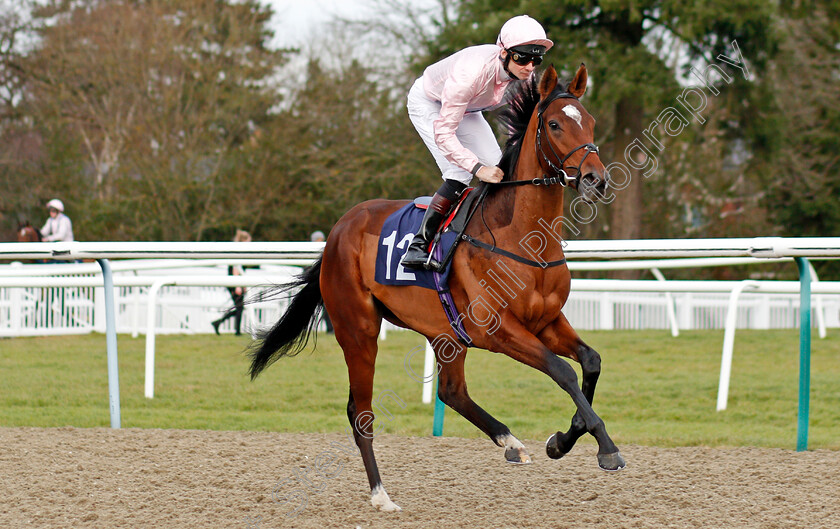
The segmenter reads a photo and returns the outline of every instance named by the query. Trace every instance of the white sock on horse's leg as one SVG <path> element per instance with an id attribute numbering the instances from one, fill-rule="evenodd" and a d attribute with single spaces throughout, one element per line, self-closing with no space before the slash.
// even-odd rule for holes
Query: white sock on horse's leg
<path id="1" fill-rule="evenodd" d="M 392 512 L 401 511 L 401 508 L 390 499 L 383 486 L 380 484 L 372 489 L 371 494 L 371 502 L 373 506 L 379 510 L 386 512 Z"/>
<path id="2" fill-rule="evenodd" d="M 500 436 L 496 438 L 496 442 L 505 448 L 505 456 L 507 461 L 511 463 L 522 464 L 531 464 L 531 459 L 523 443 L 514 436 L 508 433 Z"/>

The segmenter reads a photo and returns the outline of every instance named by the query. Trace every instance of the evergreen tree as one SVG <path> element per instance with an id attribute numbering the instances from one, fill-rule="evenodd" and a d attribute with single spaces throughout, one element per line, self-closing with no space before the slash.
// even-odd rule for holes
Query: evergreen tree
<path id="1" fill-rule="evenodd" d="M 544 0 L 473 0 L 458 3 L 458 22 L 441 34 L 438 46 L 427 50 L 429 61 L 453 52 L 466 45 L 494 42 L 500 26 L 510 17 L 525 13 L 541 21 L 555 45 L 546 58 L 569 78 L 579 63 L 586 62 L 592 83 L 585 100 L 586 106 L 598 120 L 596 132 L 605 164 L 615 161 L 625 163 L 630 171 L 630 183 L 615 194 L 617 199 L 607 207 L 599 206 L 598 224 L 611 238 L 635 238 L 659 234 L 663 226 L 655 225 L 646 230 L 643 224 L 650 186 L 663 186 L 656 182 L 664 177 L 658 172 L 648 178 L 642 176 L 646 165 L 643 159 L 626 160 L 625 152 L 637 138 L 653 149 L 642 133 L 662 110 L 672 105 L 683 89 L 680 83 L 691 67 L 713 62 L 719 54 L 734 55 L 729 43 L 736 41 L 755 72 L 760 72 L 775 45 L 775 35 L 772 30 L 773 5 L 761 0 L 742 0 L 736 3 L 722 1 L 691 3 L 662 0 L 629 1 L 625 0 L 565 0 L 548 2 Z M 699 140 L 703 135 L 687 134 L 682 138 L 667 138 L 666 155 L 651 149 L 657 158 L 671 157 L 671 168 L 689 172 L 700 178 L 700 169 L 674 163 L 680 160 L 676 144 Z M 741 77 L 730 87 L 715 79 L 718 90 L 748 92 L 747 82 Z M 749 119 L 750 110 L 738 110 L 727 114 L 730 118 Z M 724 103 L 736 108 L 739 102 L 725 97 L 708 110 L 713 111 Z M 726 143 L 735 138 L 745 136 L 734 126 L 735 131 L 727 131 Z M 596 237 L 599 232 L 583 227 L 583 234 Z M 661 215 L 661 209 L 651 207 L 653 215 Z"/>

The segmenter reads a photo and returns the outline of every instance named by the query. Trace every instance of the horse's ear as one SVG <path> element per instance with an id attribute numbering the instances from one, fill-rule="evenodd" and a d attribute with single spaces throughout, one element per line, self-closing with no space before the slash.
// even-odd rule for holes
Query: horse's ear
<path id="1" fill-rule="evenodd" d="M 539 92 L 541 99 L 544 99 L 553 92 L 557 84 L 557 74 L 555 69 L 552 64 L 543 74 L 539 84 Z"/>
<path id="2" fill-rule="evenodd" d="M 584 63 L 581 64 L 574 78 L 569 85 L 568 92 L 578 98 L 582 97 L 586 90 L 588 76 L 586 68 Z"/>

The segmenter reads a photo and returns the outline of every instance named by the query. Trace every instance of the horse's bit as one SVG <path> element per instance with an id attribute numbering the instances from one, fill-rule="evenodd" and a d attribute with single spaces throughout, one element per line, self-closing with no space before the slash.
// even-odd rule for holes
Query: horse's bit
<path id="1" fill-rule="evenodd" d="M 552 177 L 545 177 L 542 179 L 535 179 L 530 182 L 536 185 L 548 185 L 556 183 L 564 187 L 576 182 L 581 176 L 581 168 L 586 159 L 592 152 L 599 153 L 599 148 L 593 143 L 586 143 L 578 146 L 571 150 L 566 156 L 561 159 L 554 149 L 550 142 L 547 142 L 551 154 L 555 160 L 559 160 L 559 164 L 555 164 L 543 149 L 541 140 L 545 124 L 543 118 L 543 113 L 551 103 L 561 98 L 578 99 L 577 97 L 567 92 L 560 92 L 549 100 L 541 104 L 538 113 L 538 123 L 535 147 L 537 152 L 556 176 Z M 576 166 L 570 168 L 575 170 L 575 176 L 569 176 L 565 169 L 565 162 L 576 152 L 581 149 L 586 149 L 584 156 L 580 163 Z"/>
<path id="2" fill-rule="evenodd" d="M 542 148 L 541 139 L 544 127 L 543 112 L 552 102 L 562 98 L 579 99 L 568 92 L 560 92 L 545 102 L 540 104 L 538 112 L 538 123 L 535 147 L 537 152 L 555 175 L 551 176 L 545 175 L 541 178 L 536 178 L 529 180 L 504 181 L 490 185 L 496 186 L 507 185 L 511 186 L 526 185 L 558 185 L 566 187 L 579 180 L 583 163 L 591 152 L 599 153 L 599 148 L 593 143 L 587 143 L 577 146 L 561 159 L 548 141 L 548 147 L 555 160 L 559 160 L 559 164 L 555 164 Z M 503 250 L 496 247 L 495 238 L 488 226 L 488 230 L 493 239 L 493 245 L 487 244 L 468 235 L 462 231 L 459 237 L 479 248 L 503 255 L 516 261 L 534 267 L 547 268 L 566 264 L 565 258 L 547 263 L 534 261 Z M 564 167 L 567 160 L 580 149 L 586 149 L 583 159 L 576 167 L 572 167 L 577 173 L 573 176 L 569 176 Z M 491 186 L 485 184 L 477 201 L 481 208 L 483 221 L 484 199 Z M 479 206 L 469 211 L 464 226 L 464 231 L 475 212 Z"/>
<path id="3" fill-rule="evenodd" d="M 555 174 L 555 176 L 546 175 L 542 178 L 536 178 L 529 180 L 505 181 L 499 182 L 491 185 L 500 186 L 543 185 L 547 186 L 556 184 L 565 187 L 578 181 L 581 176 L 581 168 L 586 159 L 592 152 L 599 153 L 599 148 L 593 143 L 587 143 L 577 146 L 561 159 L 549 141 L 547 146 L 555 160 L 559 160 L 559 164 L 555 164 L 542 148 L 542 138 L 544 126 L 543 113 L 551 103 L 562 98 L 579 99 L 569 92 L 560 92 L 547 101 L 540 103 L 538 113 L 538 124 L 536 136 L 535 148 L 537 153 Z M 572 155 L 580 149 L 586 149 L 586 154 L 577 166 L 570 168 L 575 170 L 576 174 L 572 177 L 565 171 L 564 164 Z"/>

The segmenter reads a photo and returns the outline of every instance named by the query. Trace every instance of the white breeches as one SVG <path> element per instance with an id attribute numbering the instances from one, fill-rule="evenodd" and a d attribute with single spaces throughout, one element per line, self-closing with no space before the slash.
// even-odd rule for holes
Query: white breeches
<path id="1" fill-rule="evenodd" d="M 414 126 L 433 156 L 441 171 L 443 179 L 453 179 L 468 185 L 472 179 L 472 174 L 448 161 L 435 144 L 433 122 L 438 119 L 441 107 L 440 102 L 429 99 L 423 88 L 422 77 L 415 82 L 409 92 L 407 105 L 409 117 Z M 464 147 L 474 153 L 482 164 L 489 166 L 494 166 L 498 164 L 502 155 L 496 138 L 490 126 L 480 112 L 465 113 L 455 135 Z"/>

